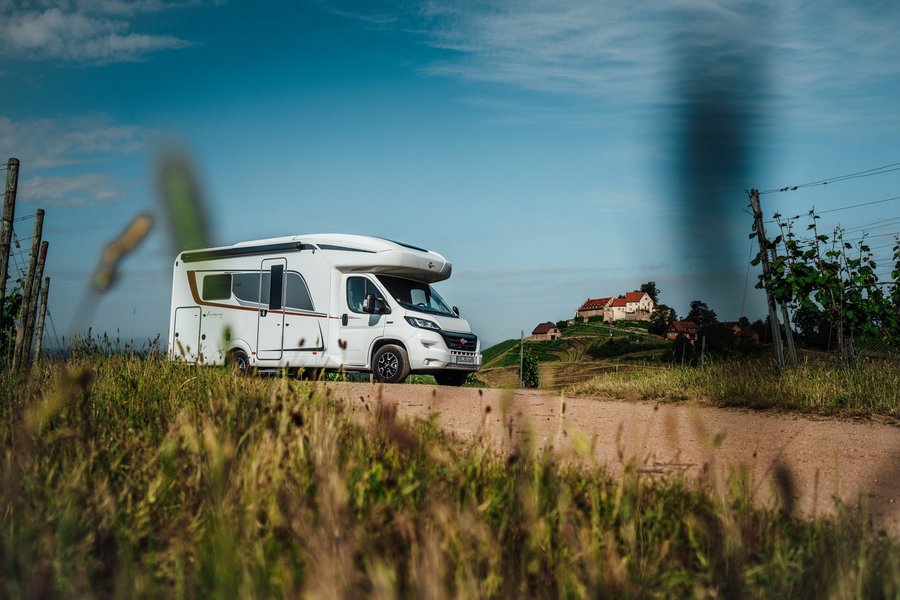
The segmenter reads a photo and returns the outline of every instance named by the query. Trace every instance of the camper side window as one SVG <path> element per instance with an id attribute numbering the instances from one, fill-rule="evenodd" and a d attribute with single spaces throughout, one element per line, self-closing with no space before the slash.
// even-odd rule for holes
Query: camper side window
<path id="1" fill-rule="evenodd" d="M 314 311 L 313 305 L 306 283 L 301 275 L 295 272 L 287 272 L 285 282 L 285 307 L 288 308 L 307 311 Z"/>
<path id="2" fill-rule="evenodd" d="M 231 274 L 215 274 L 203 276 L 202 297 L 203 301 L 224 300 L 230 298 L 232 285 L 231 278 Z"/>
<path id="3" fill-rule="evenodd" d="M 232 291 L 235 297 L 242 303 L 252 303 L 257 304 L 259 299 L 260 274 L 257 272 L 246 272 L 244 273 L 236 273 L 232 274 Z"/>

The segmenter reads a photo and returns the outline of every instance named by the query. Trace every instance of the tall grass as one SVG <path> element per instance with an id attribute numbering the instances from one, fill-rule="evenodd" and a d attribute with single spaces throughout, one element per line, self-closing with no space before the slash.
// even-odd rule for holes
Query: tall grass
<path id="1" fill-rule="evenodd" d="M 163 596 L 186 597 L 308 596 L 313 597 L 688 597 L 896 597 L 900 592 L 900 549 L 894 542 L 871 531 L 859 514 L 842 509 L 836 517 L 810 522 L 794 519 L 788 509 L 766 511 L 753 508 L 749 482 L 740 477 L 702 492 L 678 480 L 650 481 L 631 468 L 615 480 L 586 458 L 593 455 L 587 443 L 579 460 L 564 460 L 524 442 L 497 453 L 485 437 L 462 441 L 441 433 L 434 418 L 405 424 L 387 402 L 347 404 L 330 398 L 327 390 L 289 380 L 241 378 L 218 369 L 196 369 L 162 361 L 113 356 L 39 366 L 28 381 L 6 376 L 0 384 L 0 596 Z"/>
<path id="2" fill-rule="evenodd" d="M 699 399 L 715 405 L 778 409 L 826 414 L 900 416 L 900 363 L 885 361 L 865 361 L 855 368 L 833 366 L 823 363 L 809 363 L 786 369 L 780 376 L 768 363 L 751 361 L 731 362 L 718 361 L 697 367 L 679 367 L 632 370 L 606 374 L 566 389 L 569 393 L 580 395 L 594 395 L 618 398 L 672 400 Z"/>

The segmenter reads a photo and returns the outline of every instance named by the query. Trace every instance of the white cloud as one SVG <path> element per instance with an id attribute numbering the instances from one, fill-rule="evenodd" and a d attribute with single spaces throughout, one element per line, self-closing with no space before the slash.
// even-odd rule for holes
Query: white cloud
<path id="1" fill-rule="evenodd" d="M 17 122 L 0 115 L 0 157 L 14 156 L 20 160 L 21 166 L 18 197 L 23 202 L 37 202 L 42 205 L 59 206 L 87 206 L 119 200 L 121 186 L 114 177 L 108 174 L 109 166 L 140 151 L 151 131 L 132 125 L 115 123 L 105 116 L 97 114 L 61 120 L 36 119 Z"/>
<path id="2" fill-rule="evenodd" d="M 451 0 L 410 6 L 405 0 L 397 0 L 388 8 L 360 9 L 332 11 L 377 27 L 404 28 L 419 35 L 424 43 L 447 54 L 424 67 L 425 73 L 551 95 L 551 99 L 531 97 L 533 120 L 555 119 L 558 100 L 579 98 L 602 116 L 623 107 L 631 114 L 636 106 L 663 112 L 684 102 L 680 85 L 699 78 L 719 86 L 762 113 L 796 120 L 812 127 L 818 124 L 851 128 L 859 124 L 884 122 L 885 88 L 892 99 L 900 96 L 900 38 L 895 31 L 900 18 L 900 3 L 849 3 L 836 0 L 728 0 L 678 0 L 666 3 L 638 0 L 626 3 L 597 0 L 579 0 L 564 3 L 535 0 Z M 573 109 L 573 122 L 584 123 L 582 107 L 565 107 Z"/>
<path id="3" fill-rule="evenodd" d="M 42 169 L 96 161 L 112 155 L 132 154 L 142 148 L 147 131 L 132 125 L 115 124 L 103 115 L 91 115 L 68 119 L 64 121 L 51 119 L 37 119 L 15 122 L 4 116 L 0 116 L 0 152 L 4 149 L 10 155 L 19 158 L 23 166 L 32 169 Z"/>
<path id="4" fill-rule="evenodd" d="M 19 197 L 25 202 L 38 203 L 43 206 L 66 207 L 89 206 L 99 203 L 115 201 L 119 199 L 119 194 L 113 183 L 107 175 L 99 173 L 84 173 L 70 177 L 62 176 L 52 177 L 38 176 L 27 178 L 19 184 Z"/>
<path id="5" fill-rule="evenodd" d="M 0 5 L 0 57 L 13 57 L 40 60 L 60 60 L 69 62 L 102 64 L 138 60 L 154 52 L 184 48 L 192 44 L 175 36 L 132 32 L 130 23 L 138 14 L 183 5 L 150 0 L 131 2 L 112 0 L 84 0 L 76 3 L 60 2 L 48 6 L 42 2 L 26 4 L 24 8 L 11 2 Z"/>

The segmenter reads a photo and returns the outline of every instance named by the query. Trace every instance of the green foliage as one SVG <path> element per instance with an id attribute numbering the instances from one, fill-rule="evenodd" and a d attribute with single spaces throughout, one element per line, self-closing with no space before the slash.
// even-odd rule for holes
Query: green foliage
<path id="1" fill-rule="evenodd" d="M 331 400 L 312 384 L 287 379 L 241 377 L 215 368 L 202 369 L 133 356 L 112 356 L 38 365 L 28 380 L 10 377 L 0 380 L 0 437 L 6 450 L 0 469 L 0 594 L 5 597 L 623 597 L 831 597 L 847 589 L 862 597 L 897 597 L 900 578 L 900 549 L 851 510 L 808 522 L 774 509 L 753 509 L 750 486 L 736 484 L 708 493 L 677 479 L 655 480 L 640 475 L 637 465 L 625 465 L 616 479 L 592 461 L 589 447 L 579 452 L 582 462 L 558 462 L 551 453 L 508 438 L 509 454 L 497 453 L 487 436 L 464 440 L 441 433 L 434 418 L 404 423 L 390 404 Z"/>
<path id="2" fill-rule="evenodd" d="M 486 349 L 482 349 L 482 364 L 486 366 L 500 356 L 504 354 L 512 348 L 518 346 L 520 340 L 511 339 L 499 343 Z"/>
<path id="3" fill-rule="evenodd" d="M 677 321 L 677 315 L 675 310 L 665 304 L 660 304 L 655 307 L 655 311 L 651 314 L 649 332 L 659 335 L 664 335 L 672 321 Z"/>
<path id="4" fill-rule="evenodd" d="M 0 328 L 0 368 L 6 368 L 13 357 L 7 355 L 8 351 L 11 355 L 11 349 L 14 344 L 16 335 L 16 321 L 22 301 L 22 297 L 19 289 L 15 288 L 10 291 L 4 298 L 3 306 L 0 309 L 2 312 L 0 323 L 4 323 L 4 327 Z"/>
<path id="5" fill-rule="evenodd" d="M 886 286 L 878 280 L 876 261 L 864 234 L 859 240 L 845 239 L 843 228 L 837 227 L 830 236 L 819 232 L 817 222 L 820 217 L 811 210 L 808 215 L 810 222 L 805 229 L 812 237 L 800 238 L 793 229 L 799 217 L 783 220 L 780 214 L 774 215 L 781 233 L 773 241 L 766 240 L 766 249 L 771 259 L 769 276 L 762 275 L 756 287 L 768 289 L 778 302 L 788 303 L 793 310 L 804 340 L 815 346 L 832 345 L 849 365 L 856 362 L 855 340 L 886 336 L 900 346 L 900 294 L 895 274 L 900 274 L 900 238 L 895 241 L 893 257 L 893 282 Z M 761 251 L 752 263 L 757 265 L 763 258 Z"/>
<path id="6" fill-rule="evenodd" d="M 540 384 L 540 374 L 539 361 L 535 353 L 530 344 L 525 346 L 522 356 L 522 371 L 521 376 L 523 386 L 527 388 L 537 388 Z"/>
<path id="7" fill-rule="evenodd" d="M 660 292 L 656 285 L 655 281 L 650 281 L 645 283 L 640 286 L 639 291 L 647 293 L 653 301 L 655 305 L 659 305 L 659 296 Z"/>
<path id="8" fill-rule="evenodd" d="M 718 319 L 715 311 L 709 308 L 706 303 L 699 300 L 695 300 L 690 303 L 690 309 L 684 320 L 694 322 L 699 329 L 707 325 L 718 323 Z"/>
<path id="9" fill-rule="evenodd" d="M 599 359 L 619 356 L 638 349 L 635 345 L 635 341 L 626 337 L 619 337 L 610 339 L 606 341 L 599 341 L 592 344 L 587 351 L 588 355 L 595 359 Z"/>

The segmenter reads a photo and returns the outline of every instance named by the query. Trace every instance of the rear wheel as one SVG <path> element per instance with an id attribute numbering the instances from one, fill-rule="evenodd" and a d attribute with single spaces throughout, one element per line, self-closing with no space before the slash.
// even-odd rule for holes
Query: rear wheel
<path id="1" fill-rule="evenodd" d="M 373 373 L 376 380 L 380 382 L 389 383 L 402 383 L 407 377 L 409 373 L 409 360 L 406 352 L 402 347 L 390 344 L 381 347 L 375 353 L 373 357 Z"/>
<path id="2" fill-rule="evenodd" d="M 464 385 L 467 380 L 468 372 L 464 371 L 441 371 L 434 374 L 434 378 L 439 385 L 454 386 L 458 387 Z"/>
<path id="3" fill-rule="evenodd" d="M 226 357 L 226 365 L 238 373 L 242 375 L 248 374 L 250 371 L 250 365 L 248 356 L 242 349 L 233 349 Z"/>

